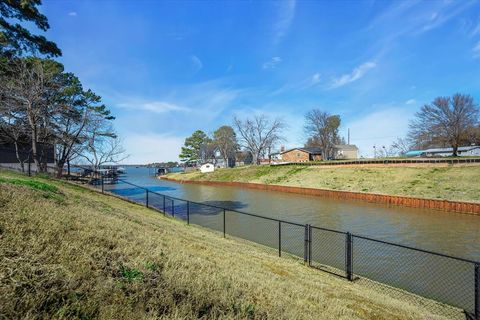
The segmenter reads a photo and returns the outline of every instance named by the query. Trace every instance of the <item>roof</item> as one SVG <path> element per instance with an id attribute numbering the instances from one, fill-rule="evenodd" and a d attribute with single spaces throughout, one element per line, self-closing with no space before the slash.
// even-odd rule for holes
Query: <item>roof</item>
<path id="1" fill-rule="evenodd" d="M 311 154 L 317 154 L 322 155 L 321 148 L 315 147 L 296 147 L 298 148 L 293 148 L 280 152 L 280 154 L 283 154 L 291 151 L 296 150 L 302 151 Z"/>
<path id="2" fill-rule="evenodd" d="M 425 150 L 422 152 L 429 153 L 442 153 L 453 152 L 453 148 L 432 148 L 430 149 Z M 472 149 L 480 148 L 480 146 L 465 146 L 463 147 L 458 147 L 458 151 L 462 152 L 467 151 L 474 150 Z"/>
<path id="3" fill-rule="evenodd" d="M 354 151 L 359 149 L 358 148 L 356 145 L 352 144 L 344 144 L 346 145 L 338 144 L 340 145 L 335 145 L 335 148 L 338 149 L 346 150 L 350 150 Z"/>
<path id="4" fill-rule="evenodd" d="M 413 150 L 406 152 L 405 155 L 408 156 L 417 156 L 422 154 L 425 152 L 422 150 Z"/>

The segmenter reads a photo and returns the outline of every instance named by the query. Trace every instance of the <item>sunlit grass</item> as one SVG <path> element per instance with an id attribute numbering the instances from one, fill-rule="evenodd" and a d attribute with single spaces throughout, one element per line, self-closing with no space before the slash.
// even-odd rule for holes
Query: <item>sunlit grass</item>
<path id="1" fill-rule="evenodd" d="M 249 166 L 230 169 L 219 169 L 212 173 L 203 174 L 198 172 L 168 174 L 169 178 L 181 180 L 199 180 L 247 182 L 273 184 L 314 188 L 399 195 L 439 199 L 471 201 L 480 201 L 480 165 L 432 165 L 375 165 L 353 166 L 280 166 L 275 167 L 267 166 Z"/>
<path id="2" fill-rule="evenodd" d="M 53 180 L 33 179 L 35 187 L 43 183 L 53 186 L 65 199 L 61 202 L 44 197 L 45 188 L 32 187 L 29 183 L 11 183 L 15 179 L 27 182 L 28 178 L 0 172 L 0 300 L 0 314 L 7 319 L 31 318 L 128 319 L 153 319 L 157 318 L 184 319 L 202 318 L 257 319 L 447 319 L 426 308 L 428 304 L 403 300 L 304 266 L 301 259 L 275 257 L 275 250 L 236 239 L 224 239 L 218 234 L 164 216 L 155 211 L 109 196 Z"/>

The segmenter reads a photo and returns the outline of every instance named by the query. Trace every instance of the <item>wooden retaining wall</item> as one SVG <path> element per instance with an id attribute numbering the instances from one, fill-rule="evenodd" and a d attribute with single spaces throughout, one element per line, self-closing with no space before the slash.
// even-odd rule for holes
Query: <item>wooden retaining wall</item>
<path id="1" fill-rule="evenodd" d="M 186 183 L 219 186 L 232 186 L 253 189 L 284 192 L 341 199 L 348 199 L 359 200 L 376 203 L 380 203 L 419 208 L 431 209 L 445 211 L 480 215 L 480 203 L 432 199 L 410 197 L 406 196 L 396 196 L 370 193 L 332 190 L 275 185 L 261 184 L 257 183 L 235 182 L 205 181 L 179 180 L 171 179 L 164 177 L 160 177 L 165 180 L 180 183 Z"/>

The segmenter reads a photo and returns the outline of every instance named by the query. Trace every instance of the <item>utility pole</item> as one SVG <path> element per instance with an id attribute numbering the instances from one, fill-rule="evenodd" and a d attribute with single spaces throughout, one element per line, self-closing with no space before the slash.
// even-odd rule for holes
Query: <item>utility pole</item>
<path id="1" fill-rule="evenodd" d="M 348 127 L 348 131 L 347 138 L 348 136 L 347 140 L 347 144 L 350 145 L 350 130 Z"/>

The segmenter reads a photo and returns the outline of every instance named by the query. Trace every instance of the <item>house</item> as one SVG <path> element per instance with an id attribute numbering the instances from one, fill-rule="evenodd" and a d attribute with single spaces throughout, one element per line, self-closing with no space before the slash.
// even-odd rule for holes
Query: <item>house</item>
<path id="1" fill-rule="evenodd" d="M 453 154 L 453 148 L 430 148 L 432 149 L 423 150 L 423 155 L 427 157 L 445 157 L 452 156 Z M 459 147 L 457 151 L 458 156 L 480 156 L 480 146 L 462 146 L 464 147 Z"/>
<path id="2" fill-rule="evenodd" d="M 334 148 L 334 159 L 357 159 L 358 157 L 358 152 L 359 150 L 357 146 L 352 144 L 347 144 L 343 145 L 335 145 Z"/>
<path id="3" fill-rule="evenodd" d="M 320 148 L 312 147 L 303 147 L 301 148 L 294 148 L 286 150 L 280 153 L 277 158 L 281 157 L 281 162 L 299 162 L 318 161 L 322 161 L 322 154 Z"/>
<path id="4" fill-rule="evenodd" d="M 253 157 L 250 151 L 237 151 L 235 154 L 235 166 L 238 166 L 249 165 L 253 163 Z"/>
<path id="5" fill-rule="evenodd" d="M 214 172 L 215 168 L 215 165 L 212 163 L 207 162 L 207 163 L 202 164 L 200 167 L 200 171 L 203 173 L 205 173 Z"/>
<path id="6" fill-rule="evenodd" d="M 17 153 L 14 144 L 0 144 L 0 167 L 2 167 L 20 171 L 22 170 L 22 165 L 17 157 Z M 48 172 L 53 172 L 55 164 L 55 153 L 54 146 L 52 145 L 38 143 L 37 147 L 38 149 L 38 157 L 40 162 L 46 164 Z M 23 168 L 25 171 L 38 172 L 31 153 L 31 149 L 29 145 L 23 145 L 19 147 L 18 156 L 23 163 L 24 164 Z"/>

